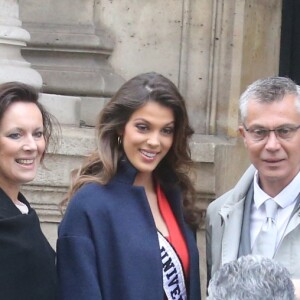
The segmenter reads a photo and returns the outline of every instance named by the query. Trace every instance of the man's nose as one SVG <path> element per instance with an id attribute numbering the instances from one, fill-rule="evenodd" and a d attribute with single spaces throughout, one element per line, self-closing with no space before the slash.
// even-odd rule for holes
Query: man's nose
<path id="1" fill-rule="evenodd" d="M 271 150 L 275 149 L 275 150 L 279 148 L 281 145 L 279 140 L 277 136 L 274 131 L 270 131 L 268 136 L 267 139 L 266 143 L 265 148 Z"/>

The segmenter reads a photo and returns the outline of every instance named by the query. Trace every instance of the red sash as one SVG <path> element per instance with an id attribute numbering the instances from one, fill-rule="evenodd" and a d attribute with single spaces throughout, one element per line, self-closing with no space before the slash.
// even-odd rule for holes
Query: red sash
<path id="1" fill-rule="evenodd" d="M 183 266 L 184 272 L 186 277 L 188 277 L 189 271 L 189 255 L 187 247 L 185 240 L 174 215 L 167 199 L 160 186 L 157 184 L 156 190 L 158 201 L 159 208 L 163 218 L 167 226 L 169 233 L 168 240 L 175 250 L 180 259 Z"/>

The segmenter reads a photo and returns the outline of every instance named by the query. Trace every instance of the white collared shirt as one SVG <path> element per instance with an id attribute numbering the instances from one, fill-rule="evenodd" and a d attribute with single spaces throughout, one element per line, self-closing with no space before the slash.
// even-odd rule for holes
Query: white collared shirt
<path id="1" fill-rule="evenodd" d="M 288 185 L 275 197 L 273 199 L 278 205 L 278 209 L 276 219 L 276 224 L 278 232 L 276 244 L 277 247 L 282 238 L 292 212 L 294 208 L 296 203 L 296 199 L 299 193 L 300 179 L 300 171 Z M 265 208 L 263 204 L 266 200 L 272 198 L 261 189 L 258 183 L 258 172 L 256 171 L 254 175 L 254 201 L 251 207 L 250 229 L 251 249 L 262 226 L 266 219 Z"/>

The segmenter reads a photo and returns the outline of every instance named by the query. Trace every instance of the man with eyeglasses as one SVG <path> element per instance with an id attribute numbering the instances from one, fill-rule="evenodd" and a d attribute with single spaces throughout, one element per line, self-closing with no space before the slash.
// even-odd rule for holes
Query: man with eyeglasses
<path id="1" fill-rule="evenodd" d="M 258 80 L 251 84 L 241 96 L 239 107 L 242 124 L 239 129 L 252 164 L 233 189 L 211 203 L 207 210 L 206 228 L 208 280 L 224 264 L 234 260 L 241 256 L 251 254 L 260 255 L 272 258 L 281 263 L 287 268 L 295 282 L 300 279 L 300 126 L 300 88 L 290 79 L 283 77 L 270 77 Z"/>

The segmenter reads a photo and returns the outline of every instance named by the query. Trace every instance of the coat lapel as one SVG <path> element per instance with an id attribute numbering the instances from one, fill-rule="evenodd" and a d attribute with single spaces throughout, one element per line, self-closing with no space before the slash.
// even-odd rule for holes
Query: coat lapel
<path id="1" fill-rule="evenodd" d="M 237 259 L 238 255 L 240 240 L 242 223 L 245 197 L 232 206 L 223 206 L 220 212 L 224 222 L 224 230 L 222 242 L 222 264 L 229 262 L 233 260 Z"/>
<path id="2" fill-rule="evenodd" d="M 253 183 L 252 183 L 247 193 L 245 200 L 243 213 L 242 226 L 240 242 L 238 257 L 250 254 L 251 252 L 250 230 L 251 207 L 252 206 L 254 190 L 253 187 Z"/>
<path id="3" fill-rule="evenodd" d="M 291 218 L 284 233 L 284 236 L 288 235 L 288 234 L 296 228 L 300 223 L 300 195 L 299 193 L 296 205 Z"/>
<path id="4" fill-rule="evenodd" d="M 0 219 L 5 218 L 13 217 L 17 215 L 21 215 L 21 213 L 18 208 L 14 205 L 12 201 L 2 189 L 0 187 Z"/>

